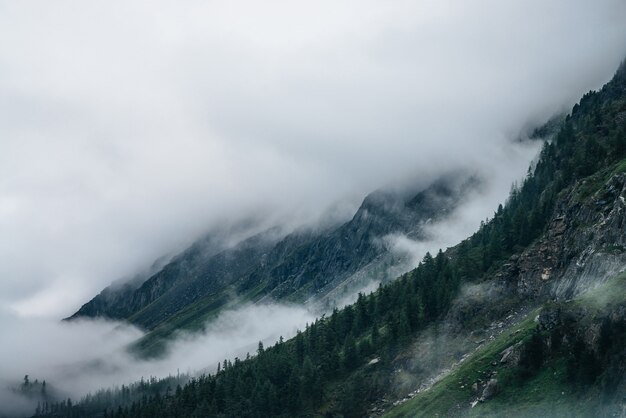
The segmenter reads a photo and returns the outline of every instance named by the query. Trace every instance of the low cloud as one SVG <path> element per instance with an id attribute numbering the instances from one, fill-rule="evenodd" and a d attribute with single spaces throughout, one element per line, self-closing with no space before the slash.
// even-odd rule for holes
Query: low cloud
<path id="1" fill-rule="evenodd" d="M 324 1 L 306 3 L 234 1 L 221 3 L 201 1 L 20 2 L 0 0 L 0 313 L 0 376 L 12 380 L 29 373 L 73 394 L 146 376 L 211 366 L 223 358 L 245 353 L 261 339 L 284 335 L 312 318 L 305 310 L 279 306 L 249 307 L 225 314 L 202 335 L 184 337 L 172 347 L 172 355 L 158 362 L 135 362 L 122 349 L 141 334 L 134 328 L 100 321 L 60 324 L 55 320 L 69 315 L 113 280 L 145 270 L 155 259 L 181 250 L 216 225 L 235 225 L 243 219 L 292 226 L 318 221 L 346 219 L 368 192 L 414 177 L 423 185 L 454 169 L 478 170 L 488 189 L 464 205 L 449 222 L 427 227 L 432 240 L 420 245 L 398 236 L 389 238 L 396 251 L 410 255 L 413 266 L 426 252 L 452 245 L 465 236 L 505 198 L 511 181 L 522 175 L 536 150 L 514 142 L 531 128 L 569 107 L 584 93 L 607 82 L 626 53 L 626 5 L 622 0 L 480 1 Z"/>
<path id="2" fill-rule="evenodd" d="M 14 393 L 11 389 L 19 386 L 24 375 L 29 375 L 31 379 L 44 380 L 59 393 L 74 400 L 101 388 L 118 386 L 152 376 L 163 377 L 180 373 L 214 372 L 218 362 L 225 359 L 244 358 L 248 352 L 254 355 L 259 341 L 263 341 L 266 345 L 274 344 L 282 335 L 286 340 L 315 319 L 313 315 L 301 307 L 271 304 L 244 307 L 224 312 L 202 332 L 191 334 L 179 334 L 177 339 L 168 346 L 168 355 L 158 360 L 139 360 L 126 351 L 126 347 L 144 334 L 139 330 L 123 323 L 99 320 L 80 320 L 69 322 L 61 322 L 45 319 L 24 318 L 4 312 L 0 317 L 3 326 L 0 331 L 0 358 L 6 359 L 0 363 L 0 416 L 20 413 L 28 416 L 34 412 L 36 405 Z"/>
<path id="3" fill-rule="evenodd" d="M 525 130 L 572 105 L 585 92 L 608 81 L 626 51 L 626 7 L 622 0 L 526 1 L 431 2 L 325 1 L 310 3 L 233 1 L 226 4 L 196 0 L 185 2 L 46 2 L 27 3 L 0 0 L 0 255 L 0 304 L 30 316 L 65 317 L 113 280 L 140 271 L 164 254 L 176 253 L 214 225 L 254 216 L 297 225 L 321 217 L 340 206 L 345 217 L 369 191 L 408 178 L 418 178 L 425 183 L 452 169 L 490 167 L 489 177 L 510 177 L 511 167 L 498 163 L 511 152 L 511 141 Z"/>
<path id="4" fill-rule="evenodd" d="M 503 154 L 488 168 L 501 174 L 497 176 L 491 175 L 489 171 L 485 171 L 478 168 L 476 172 L 480 185 L 464 196 L 452 212 L 439 220 L 430 220 L 423 225 L 421 237 L 418 241 L 402 234 L 391 234 L 381 238 L 387 248 L 401 259 L 405 259 L 404 269 L 408 270 L 417 266 L 428 251 L 433 255 L 440 249 L 444 250 L 457 244 L 478 230 L 480 223 L 493 215 L 499 204 L 504 204 L 513 183 L 522 181 L 532 160 L 538 155 L 542 142 L 534 140 L 523 140 L 511 144 Z"/>

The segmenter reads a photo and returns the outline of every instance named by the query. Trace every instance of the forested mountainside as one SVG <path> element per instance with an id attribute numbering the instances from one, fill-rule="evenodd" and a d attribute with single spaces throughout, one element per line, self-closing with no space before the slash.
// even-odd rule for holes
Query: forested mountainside
<path id="1" fill-rule="evenodd" d="M 624 394 L 626 387 L 626 281 L 626 66 L 622 65 L 612 81 L 599 91 L 587 93 L 562 124 L 554 140 L 546 143 L 534 170 L 476 233 L 448 251 L 426 256 L 417 268 L 368 295 L 360 295 L 356 303 L 317 320 L 293 338 L 259 350 L 252 358 L 225 360 L 216 373 L 200 376 L 167 393 L 152 386 L 118 397 L 95 395 L 77 404 L 59 403 L 47 405 L 41 415 L 55 416 L 174 417 L 203 416 L 235 417 L 298 416 L 356 417 L 385 415 L 394 416 L 618 416 L 625 413 Z"/>
<path id="2" fill-rule="evenodd" d="M 392 265 L 400 266 L 402 260 L 390 253 L 382 238 L 389 234 L 402 234 L 416 240 L 423 238 L 424 224 L 443 218 L 453 211 L 466 195 L 476 191 L 480 181 L 466 173 L 456 172 L 443 177 L 422 191 L 416 192 L 381 190 L 367 196 L 353 218 L 344 224 L 322 232 L 310 229 L 302 229 L 283 237 L 277 229 L 271 229 L 253 236 L 230 248 L 221 248 L 222 238 L 209 236 L 182 253 L 143 283 L 109 287 L 85 305 L 70 319 L 100 316 L 117 319 L 125 319 L 153 333 L 139 345 L 154 352 L 154 341 L 169 334 L 174 330 L 199 328 L 204 322 L 232 302 L 258 301 L 262 299 L 303 301 L 312 296 L 319 299 L 340 285 L 348 291 L 373 279 L 380 279 Z"/>

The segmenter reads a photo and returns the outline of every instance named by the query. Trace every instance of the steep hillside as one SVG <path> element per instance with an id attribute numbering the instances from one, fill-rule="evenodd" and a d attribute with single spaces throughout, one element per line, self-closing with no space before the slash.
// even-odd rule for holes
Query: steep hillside
<path id="1" fill-rule="evenodd" d="M 131 316 L 148 306 L 170 290 L 183 278 L 197 276 L 206 268 L 206 263 L 210 260 L 215 259 L 215 265 L 225 264 L 225 260 L 217 256 L 230 249 L 229 238 L 243 233 L 242 226 L 227 228 L 218 228 L 177 256 L 157 269 L 151 269 L 151 274 L 141 275 L 129 281 L 119 281 L 106 288 L 68 319 L 73 319 L 81 317 L 104 317 L 114 319 L 123 319 Z M 249 240 L 238 248 L 239 253 L 262 251 L 276 241 L 278 232 L 270 230 Z"/>
<path id="2" fill-rule="evenodd" d="M 454 370 L 431 388 L 427 385 L 417 392 L 404 391 L 399 406 L 390 410 L 389 416 L 617 416 L 624 413 L 624 401 L 620 394 L 626 386 L 626 354 L 623 350 L 626 327 L 626 291 L 623 273 L 626 269 L 626 119 L 626 69 L 622 66 L 613 80 L 599 92 L 586 95 L 564 124 L 555 141 L 545 147 L 535 172 L 512 198 L 524 193 L 525 188 L 535 189 L 542 184 L 541 175 L 552 179 L 539 189 L 538 204 L 530 207 L 530 220 L 542 217 L 542 206 L 552 208 L 545 222 L 545 231 L 536 239 L 528 239 L 530 245 L 502 262 L 457 299 L 448 312 L 445 323 L 447 330 L 468 335 L 465 343 L 456 347 L 465 354 L 450 357 L 447 367 Z M 497 214 L 472 240 L 486 232 L 506 245 L 508 220 Z M 523 312 L 532 312 L 521 323 L 512 321 Z M 479 351 L 473 354 L 472 341 L 477 342 Z"/>
<path id="3" fill-rule="evenodd" d="M 245 301 L 258 301 L 263 299 L 300 301 L 322 298 L 338 287 L 357 288 L 372 279 L 385 279 L 380 275 L 392 265 L 400 266 L 403 261 L 389 253 L 382 239 L 389 234 L 402 234 L 417 240 L 424 238 L 422 230 L 425 224 L 442 218 L 453 211 L 467 193 L 475 191 L 479 181 L 465 173 L 455 173 L 443 177 L 421 192 L 381 190 L 366 197 L 358 211 L 350 221 L 331 230 L 319 231 L 308 229 L 298 230 L 284 237 L 274 228 L 244 240 L 230 248 L 223 248 L 222 239 L 210 236 L 192 246 L 139 286 L 131 284 L 106 289 L 85 305 L 70 318 L 101 316 L 127 320 L 153 333 L 139 345 L 145 348 L 152 345 L 158 337 L 165 337 L 175 330 L 199 328 L 209 318 L 227 306 Z M 375 271 L 378 276 L 372 277 L 371 271 Z"/>
<path id="4" fill-rule="evenodd" d="M 613 80 L 600 91 L 587 94 L 564 121 L 553 141 L 546 143 L 536 167 L 510 197 L 476 233 L 458 245 L 433 257 L 429 253 L 417 268 L 368 295 L 361 295 L 356 303 L 320 319 L 289 341 L 280 341 L 270 349 L 260 346 L 256 356 L 245 360 L 225 361 L 219 373 L 197 377 L 173 394 L 143 392 L 145 400 L 90 398 L 77 405 L 56 404 L 59 414 L 100 415 L 105 408 L 110 416 L 226 416 L 241 417 L 296 416 L 360 417 L 370 415 L 410 416 L 531 415 L 540 414 L 594 416 L 619 414 L 624 412 L 626 307 L 623 273 L 626 267 L 626 66 L 622 66 Z"/>
<path id="5" fill-rule="evenodd" d="M 494 417 L 580 417 L 623 416 L 626 406 L 623 397 L 626 385 L 626 275 L 622 274 L 570 301 L 545 303 L 541 308 L 532 311 L 520 322 L 510 327 L 491 341 L 479 347 L 476 352 L 456 363 L 452 371 L 431 387 L 412 393 L 383 416 L 390 418 L 402 417 L 459 416 Z"/>

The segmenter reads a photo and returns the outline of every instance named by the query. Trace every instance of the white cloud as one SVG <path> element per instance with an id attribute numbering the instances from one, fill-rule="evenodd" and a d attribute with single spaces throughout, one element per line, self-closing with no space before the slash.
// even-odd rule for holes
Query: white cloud
<path id="1" fill-rule="evenodd" d="M 492 167 L 491 176 L 507 179 L 518 177 L 504 164 L 491 164 L 510 154 L 509 140 L 525 128 L 572 104 L 583 92 L 608 80 L 626 50 L 625 5 L 620 1 L 499 1 L 387 2 L 208 2 L 200 0 L 183 2 L 0 2 L 0 276 L 0 303 L 26 313 L 57 317 L 69 314 L 110 281 L 143 268 L 159 255 L 179 249 L 214 223 L 260 212 L 297 222 L 317 217 L 341 198 L 349 200 L 351 208 L 370 190 L 408 177 L 433 178 L 446 169 L 467 166 Z"/>
<path id="2" fill-rule="evenodd" d="M 238 355 L 242 360 L 249 351 L 253 355 L 260 340 L 267 345 L 275 343 L 280 336 L 288 338 L 314 320 L 313 316 L 302 307 L 275 305 L 245 306 L 236 310 L 225 311 L 201 333 L 192 335 L 181 335 L 171 347 L 169 356 L 156 360 L 138 360 L 126 352 L 125 347 L 143 334 L 136 328 L 113 322 L 83 320 L 63 323 L 48 319 L 25 318 L 5 312 L 0 312 L 0 323 L 4 324 L 0 331 L 0 357 L 11 361 L 0 361 L 0 414 L 14 414 L 18 411 L 29 416 L 34 412 L 36 406 L 15 395 L 10 389 L 19 384 L 23 376 L 27 374 L 33 379 L 46 380 L 57 392 L 76 400 L 90 392 L 106 387 L 112 387 L 134 382 L 142 377 L 164 377 L 180 373 L 192 373 L 207 369 L 212 374 L 217 363 L 226 358 L 231 360 Z"/>
<path id="3" fill-rule="evenodd" d="M 417 248 L 411 241 L 393 241 L 419 261 L 424 251 L 450 245 L 473 230 L 506 195 L 510 182 L 522 175 L 534 151 L 511 143 L 525 129 L 572 105 L 585 92 L 606 82 L 626 53 L 626 4 L 620 0 L 495 1 L 319 1 L 315 2 L 187 1 L 0 1 L 0 357 L 0 377 L 19 380 L 26 373 L 49 380 L 73 394 L 150 375 L 204 367 L 246 351 L 260 339 L 288 335 L 311 318 L 307 312 L 290 307 L 263 306 L 225 313 L 205 334 L 180 340 L 166 359 L 150 363 L 132 361 L 121 348 L 141 334 L 136 329 L 103 322 L 58 323 L 55 319 L 68 315 L 114 279 L 142 270 L 158 257 L 180 249 L 215 224 L 226 224 L 252 214 L 292 225 L 318 218 L 337 206 L 346 214 L 368 193 L 381 186 L 416 177 L 423 184 L 452 169 L 474 168 L 491 181 L 487 190 L 458 211 L 452 221 L 431 227 L 432 240 Z M 83 374 L 82 366 L 104 358 L 106 366 Z"/>

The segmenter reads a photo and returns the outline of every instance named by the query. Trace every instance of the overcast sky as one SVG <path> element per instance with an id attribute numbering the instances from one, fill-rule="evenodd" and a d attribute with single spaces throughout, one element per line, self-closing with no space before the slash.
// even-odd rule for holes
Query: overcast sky
<path id="1" fill-rule="evenodd" d="M 529 155 L 512 150 L 510 142 L 527 128 L 572 105 L 582 94 L 607 82 L 626 53 L 626 3 L 622 0 L 496 0 L 259 2 L 223 1 L 0 1 L 0 310 L 56 318 L 70 314 L 112 280 L 139 270 L 159 256 L 179 249 L 216 221 L 267 212 L 294 223 L 316 218 L 340 201 L 349 210 L 370 190 L 407 178 L 431 179 L 451 168 L 474 167 L 506 183 L 522 174 Z"/>

